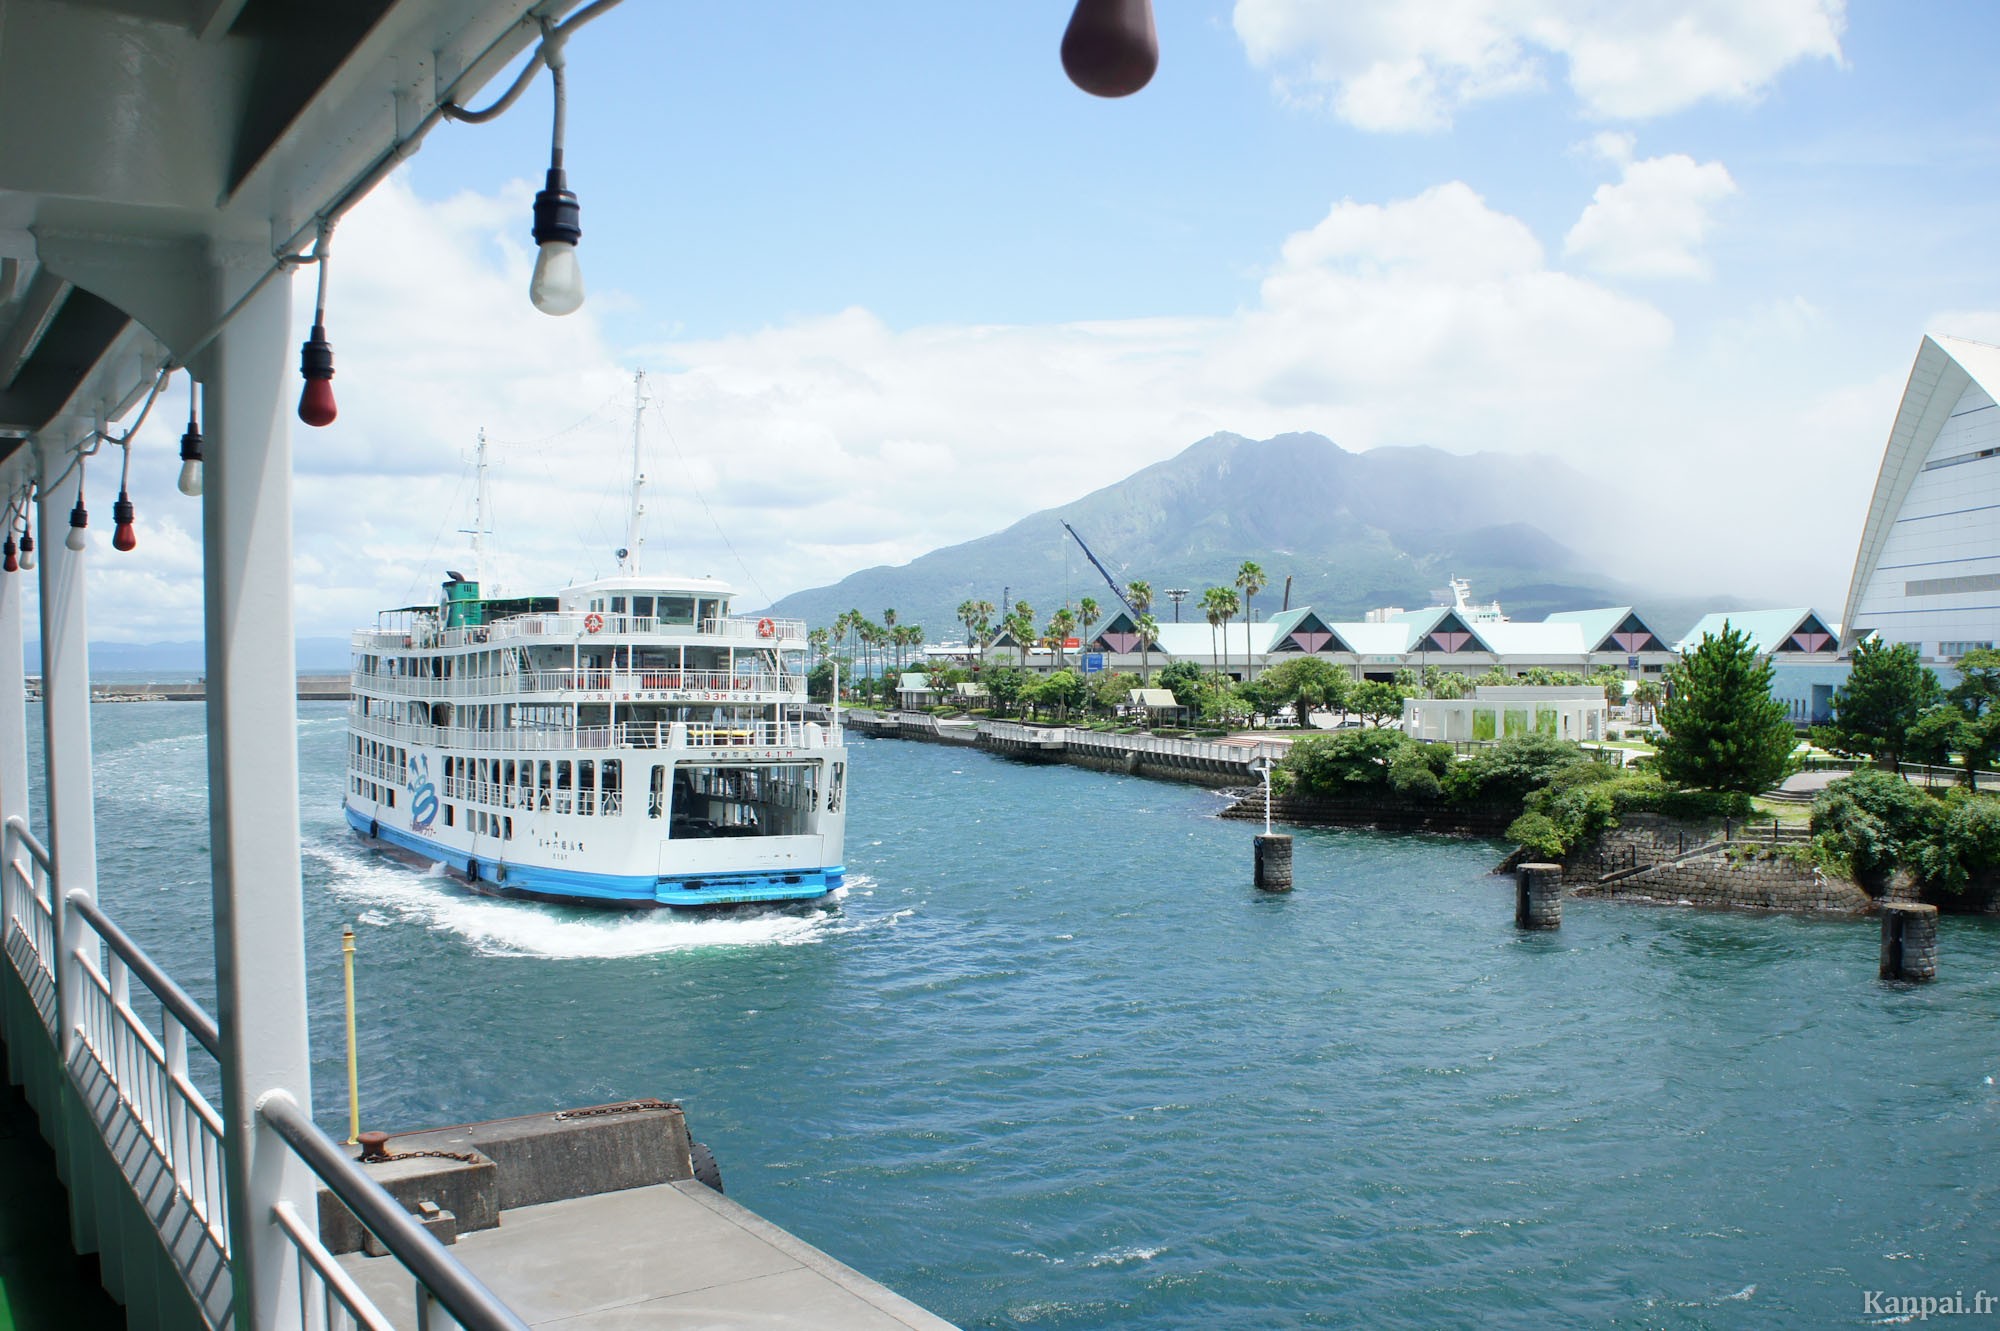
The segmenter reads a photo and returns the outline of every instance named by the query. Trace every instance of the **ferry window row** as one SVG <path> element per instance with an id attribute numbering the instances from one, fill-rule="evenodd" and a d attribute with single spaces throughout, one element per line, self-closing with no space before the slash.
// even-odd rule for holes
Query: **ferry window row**
<path id="1" fill-rule="evenodd" d="M 384 805 L 392 809 L 396 807 L 396 788 L 355 776 L 350 779 L 351 792 L 360 798 Z"/>
<path id="2" fill-rule="evenodd" d="M 482 809 L 466 810 L 465 824 L 476 836 L 486 836 L 501 840 L 512 840 L 514 836 L 513 821 L 511 816 L 491 814 Z M 459 806 L 446 802 L 443 806 L 443 819 L 445 827 L 454 827 L 458 825 Z"/>
<path id="3" fill-rule="evenodd" d="M 584 816 L 618 816 L 622 813 L 623 761 L 615 759 L 594 760 L 469 758 L 448 756 L 444 760 L 444 793 L 449 797 L 487 805 Z"/>
<path id="4" fill-rule="evenodd" d="M 403 747 L 358 736 L 350 736 L 350 768 L 364 776 L 395 786 L 403 785 L 407 769 L 407 752 Z"/>
<path id="5" fill-rule="evenodd" d="M 589 610 L 600 614 L 627 615 L 640 619 L 652 619 L 662 624 L 675 625 L 693 625 L 702 619 L 722 617 L 726 612 L 726 603 L 718 600 L 700 600 L 687 596 L 663 596 L 630 594 L 593 597 L 589 603 Z"/>

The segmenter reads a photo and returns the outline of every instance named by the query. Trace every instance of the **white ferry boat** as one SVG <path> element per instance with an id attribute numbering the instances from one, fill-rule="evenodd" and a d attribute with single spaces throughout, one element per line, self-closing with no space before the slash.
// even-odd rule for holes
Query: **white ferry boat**
<path id="1" fill-rule="evenodd" d="M 482 891 L 601 905 L 690 907 L 817 898 L 843 885 L 845 753 L 836 712 L 826 722 L 807 720 L 804 621 L 730 617 L 731 590 L 716 581 L 627 574 L 571 587 L 554 597 L 482 599 L 478 584 L 453 574 L 438 605 L 383 612 L 376 628 L 354 634 L 346 817 L 357 832 L 446 865 Z"/>

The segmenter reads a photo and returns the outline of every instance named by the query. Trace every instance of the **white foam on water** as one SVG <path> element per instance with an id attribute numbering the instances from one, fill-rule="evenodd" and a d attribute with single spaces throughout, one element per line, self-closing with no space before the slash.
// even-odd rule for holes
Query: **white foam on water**
<path id="1" fill-rule="evenodd" d="M 446 874 L 441 864 L 419 870 L 386 856 L 322 846 L 310 850 L 329 869 L 330 888 L 338 897 L 364 906 L 358 921 L 378 927 L 413 925 L 457 936 L 482 955 L 536 957 L 559 960 L 632 958 L 719 947 L 791 946 L 814 943 L 867 927 L 824 907 L 700 913 L 666 910 L 597 910 L 483 896 L 471 892 Z"/>
<path id="2" fill-rule="evenodd" d="M 1163 1247 L 1140 1247 L 1134 1246 L 1110 1250 L 1092 1257 L 1086 1264 L 1090 1267 L 1119 1266 L 1134 1262 L 1142 1262 L 1149 1261 L 1167 1250 Z"/>
<path id="3" fill-rule="evenodd" d="M 1754 1295 L 1758 1288 L 1756 1284 L 1751 1284 L 1730 1295 L 1725 1296 L 1724 1301 L 1746 1301 Z"/>

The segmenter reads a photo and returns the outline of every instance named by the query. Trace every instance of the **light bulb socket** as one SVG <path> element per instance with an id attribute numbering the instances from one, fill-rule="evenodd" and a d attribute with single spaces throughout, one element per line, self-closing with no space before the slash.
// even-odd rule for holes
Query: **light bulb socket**
<path id="1" fill-rule="evenodd" d="M 567 188 L 565 172 L 560 168 L 553 167 L 548 170 L 544 188 L 536 194 L 533 209 L 532 237 L 537 245 L 555 242 L 574 246 L 581 240 L 580 203 L 576 195 Z"/>
<path id="2" fill-rule="evenodd" d="M 17 572 L 20 568 L 15 541 L 11 535 L 5 539 L 4 544 L 0 546 L 0 551 L 4 551 L 4 561 L 0 563 L 0 568 L 7 573 Z"/>
<path id="3" fill-rule="evenodd" d="M 181 438 L 180 457 L 183 462 L 198 462 L 202 460 L 202 448 L 204 437 L 194 422 L 190 421 L 189 426 Z M 328 373 L 331 374 L 331 351 L 329 346 L 327 351 L 328 361 Z"/>
<path id="4" fill-rule="evenodd" d="M 69 526 L 73 529 L 83 529 L 88 527 L 88 513 L 81 497 L 80 496 L 69 516 Z"/>
<path id="5" fill-rule="evenodd" d="M 127 492 L 121 489 L 118 497 L 113 506 L 114 524 L 127 525 L 132 524 L 135 518 L 135 506 L 128 496 Z"/>
<path id="6" fill-rule="evenodd" d="M 333 350 L 326 336 L 323 324 L 314 323 L 308 340 L 302 345 L 300 369 L 302 377 L 308 381 L 320 381 L 329 380 L 335 375 Z M 187 456 L 185 449 L 186 437 L 184 436 L 183 458 Z M 196 434 L 197 448 L 200 437 Z"/>

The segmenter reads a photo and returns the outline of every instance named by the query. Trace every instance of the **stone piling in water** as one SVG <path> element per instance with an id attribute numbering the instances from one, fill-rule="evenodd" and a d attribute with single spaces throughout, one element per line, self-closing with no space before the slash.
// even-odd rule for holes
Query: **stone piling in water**
<path id="1" fill-rule="evenodd" d="M 1530 930 L 1547 930 L 1560 928 L 1562 909 L 1562 866 L 1555 864 L 1531 863 L 1518 866 L 1516 873 L 1516 926 Z"/>
<path id="2" fill-rule="evenodd" d="M 1904 901 L 1886 901 L 1881 906 L 1882 930 L 1879 975 L 1883 981 L 1929 982 L 1935 979 L 1937 971 L 1937 935 L 1938 909 L 1933 905 Z"/>
<path id="3" fill-rule="evenodd" d="M 1293 886 L 1292 867 L 1292 837 L 1288 834 L 1261 834 L 1255 837 L 1254 863 L 1255 867 L 1254 884 L 1257 889 L 1270 892 L 1290 892 Z"/>

